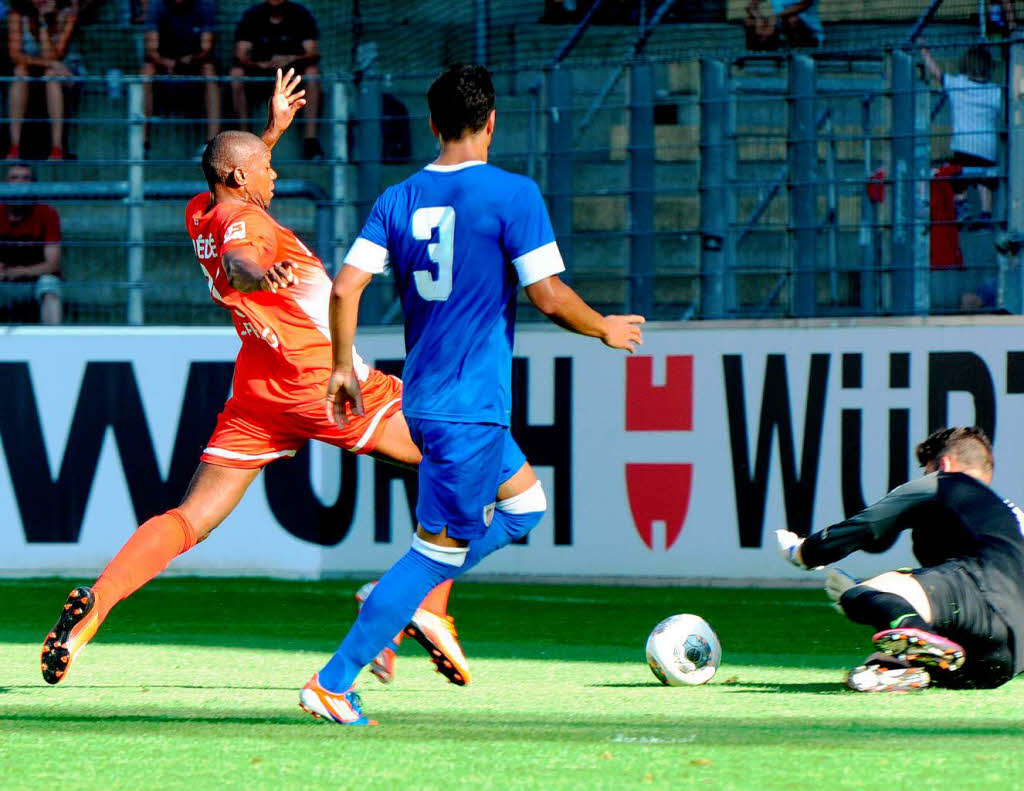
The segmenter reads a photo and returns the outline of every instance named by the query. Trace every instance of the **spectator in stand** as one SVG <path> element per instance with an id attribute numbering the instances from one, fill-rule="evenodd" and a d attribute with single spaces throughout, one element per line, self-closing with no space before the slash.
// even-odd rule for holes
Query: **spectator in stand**
<path id="1" fill-rule="evenodd" d="M 65 99 L 64 90 L 66 83 L 58 78 L 70 78 L 80 71 L 80 63 L 76 56 L 69 56 L 69 48 L 77 26 L 78 12 L 75 0 L 20 0 L 12 3 L 8 29 L 8 48 L 15 80 L 11 85 L 9 99 L 11 145 L 6 159 L 19 159 L 21 155 L 21 135 L 29 98 L 28 78 L 49 78 L 45 85 L 47 112 L 50 120 L 51 142 L 49 160 L 65 159 L 63 143 Z"/>
<path id="2" fill-rule="evenodd" d="M 5 298 L 0 306 L 0 322 L 61 324 L 61 232 L 59 215 L 50 205 L 27 200 L 0 206 L 0 282 Z M 32 170 L 26 164 L 11 164 L 8 169 L 6 181 L 12 184 L 26 184 L 34 181 Z"/>
<path id="3" fill-rule="evenodd" d="M 1017 22 L 1014 4 L 1014 0 L 989 0 L 988 5 L 988 16 L 986 26 L 986 37 L 1010 36 L 1017 27 Z"/>
<path id="4" fill-rule="evenodd" d="M 819 47 L 824 40 L 823 29 L 816 7 L 816 0 L 770 0 L 770 10 L 762 10 L 761 0 L 750 0 L 746 8 L 745 24 L 747 49 L 759 51 L 772 51 L 786 48 Z"/>
<path id="5" fill-rule="evenodd" d="M 248 128 L 250 99 L 256 102 L 255 90 L 264 91 L 274 80 L 262 79 L 250 86 L 242 82 L 244 77 L 271 78 L 279 68 L 284 72 L 291 68 L 301 75 L 305 91 L 303 156 L 308 160 L 323 160 L 323 151 L 317 136 L 317 127 L 321 94 L 319 60 L 319 31 L 313 15 L 303 6 L 291 0 L 266 0 L 246 10 L 236 29 L 235 64 L 231 70 L 233 99 L 237 115 L 243 128 Z"/>
<path id="6" fill-rule="evenodd" d="M 217 70 L 212 58 L 216 12 L 213 0 L 150 0 L 147 11 L 145 41 L 145 61 L 140 72 L 147 77 L 176 75 L 192 77 L 202 76 L 206 78 L 203 84 L 207 142 L 219 133 L 221 116 L 220 87 L 217 81 Z M 161 104 L 189 108 L 196 106 L 192 93 L 196 83 L 165 82 L 157 86 L 156 91 L 162 93 L 161 89 L 166 89 L 170 96 L 164 95 Z M 143 83 L 144 93 L 144 112 L 148 119 L 154 112 L 154 85 L 148 80 Z M 147 153 L 149 149 L 149 124 L 145 128 L 145 142 Z"/>
<path id="7" fill-rule="evenodd" d="M 952 119 L 951 164 L 966 168 L 991 168 L 996 165 L 998 145 L 997 137 L 1002 117 L 1002 88 L 990 82 L 993 69 L 992 56 L 984 45 L 973 45 L 965 52 L 959 63 L 959 74 L 945 74 L 926 47 L 920 50 L 928 74 L 941 85 L 949 100 Z M 991 224 L 992 212 L 992 191 L 999 185 L 996 178 L 979 178 L 968 175 L 953 179 L 957 219 L 962 222 L 966 217 L 966 193 L 969 186 L 977 184 L 981 208 L 976 224 L 982 226 Z"/>

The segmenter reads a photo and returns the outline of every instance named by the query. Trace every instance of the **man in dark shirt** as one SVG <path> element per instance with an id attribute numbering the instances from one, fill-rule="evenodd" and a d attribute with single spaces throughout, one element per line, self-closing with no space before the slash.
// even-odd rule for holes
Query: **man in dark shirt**
<path id="1" fill-rule="evenodd" d="M 989 488 L 993 467 L 991 444 L 982 430 L 975 427 L 946 429 L 933 433 L 916 448 L 925 476 L 899 487 L 863 511 L 804 539 L 789 531 L 776 531 L 781 553 L 800 568 L 820 568 L 859 550 L 879 553 L 891 547 L 903 530 L 911 530 L 914 554 L 922 566 L 917 569 L 888 572 L 860 583 L 832 569 L 826 585 L 831 597 L 850 619 L 881 630 L 872 638 L 878 651 L 848 674 L 847 685 L 858 691 L 903 691 L 933 685 L 960 688 L 991 688 L 1000 686 L 1024 670 L 1024 512 Z"/>
<path id="2" fill-rule="evenodd" d="M 304 130 L 303 153 L 306 160 L 319 160 L 323 158 L 323 151 L 318 140 L 317 131 L 321 94 L 319 60 L 318 27 L 312 14 L 303 6 L 290 0 L 266 0 L 246 10 L 236 29 L 235 64 L 231 69 L 233 98 L 237 115 L 244 129 L 248 125 L 250 99 L 255 100 L 246 89 L 243 78 L 270 77 L 279 69 L 283 72 L 292 69 L 301 76 L 305 89 Z M 269 81 L 264 79 L 252 84 L 253 89 L 262 89 Z"/>
<path id="3" fill-rule="evenodd" d="M 207 141 L 219 134 L 221 113 L 220 93 L 213 53 L 216 13 L 212 0 L 150 0 L 147 12 L 145 38 L 145 59 L 140 72 L 145 77 L 177 75 L 189 77 L 204 77 L 204 97 Z M 171 93 L 171 102 L 189 109 L 194 102 L 190 91 L 176 90 Z M 145 103 L 144 112 L 148 119 L 153 113 L 153 84 L 147 80 L 143 82 Z M 149 127 L 147 123 L 145 132 L 147 150 L 149 141 Z"/>
<path id="4" fill-rule="evenodd" d="M 59 324 L 61 320 L 61 231 L 59 215 L 50 205 L 28 200 L 21 200 L 0 206 L 0 323 L 32 323 Z M 12 184 L 30 184 L 34 179 L 31 169 L 22 163 L 9 166 L 6 181 Z"/>

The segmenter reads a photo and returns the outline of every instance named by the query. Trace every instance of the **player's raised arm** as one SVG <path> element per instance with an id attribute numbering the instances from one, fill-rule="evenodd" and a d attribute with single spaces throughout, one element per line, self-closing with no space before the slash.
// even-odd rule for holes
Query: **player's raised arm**
<path id="1" fill-rule="evenodd" d="M 268 103 L 268 125 L 260 137 L 268 148 L 272 148 L 283 133 L 290 125 L 296 114 L 305 104 L 305 90 L 297 91 L 301 77 L 290 67 L 284 74 L 281 69 L 277 69 L 275 80 L 275 89 Z"/>
<path id="2" fill-rule="evenodd" d="M 602 315 L 589 306 L 577 293 L 555 274 L 525 286 L 526 294 L 532 303 L 553 322 L 566 329 L 580 334 L 600 338 L 608 347 L 626 350 L 631 354 L 642 342 L 641 326 L 646 319 L 639 315 Z"/>
<path id="3" fill-rule="evenodd" d="M 353 415 L 364 415 L 360 384 L 355 372 L 352 353 L 358 319 L 358 312 L 362 294 L 372 278 L 371 273 L 347 264 L 339 270 L 334 280 L 330 300 L 329 322 L 332 346 L 332 372 L 328 382 L 325 407 L 329 419 L 342 426 L 350 422 L 345 407 L 350 404 Z"/>

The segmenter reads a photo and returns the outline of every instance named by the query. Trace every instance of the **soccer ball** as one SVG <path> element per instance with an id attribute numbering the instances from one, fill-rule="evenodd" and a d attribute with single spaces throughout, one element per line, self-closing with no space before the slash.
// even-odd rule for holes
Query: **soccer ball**
<path id="1" fill-rule="evenodd" d="M 672 686 L 699 685 L 708 682 L 715 674 L 721 661 L 722 649 L 719 639 L 709 624 L 701 617 L 691 614 L 678 614 L 661 621 L 652 631 L 646 643 L 646 654 L 648 663 L 653 673 L 663 684 Z"/>

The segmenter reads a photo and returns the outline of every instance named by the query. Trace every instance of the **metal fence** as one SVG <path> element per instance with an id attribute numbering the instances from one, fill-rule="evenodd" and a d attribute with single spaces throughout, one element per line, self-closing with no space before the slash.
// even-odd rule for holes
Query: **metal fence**
<path id="1" fill-rule="evenodd" d="M 993 168 L 968 167 L 960 179 L 994 181 L 993 218 L 981 218 L 976 186 L 967 189 L 967 219 L 941 213 L 956 181 L 936 168 L 950 158 L 951 102 L 922 80 L 914 47 L 864 53 L 738 54 L 700 59 L 644 58 L 639 31 L 618 44 L 623 57 L 600 65 L 569 63 L 556 55 L 543 66 L 494 69 L 500 115 L 491 161 L 539 180 L 575 287 L 601 310 L 638 310 L 655 319 L 932 313 L 968 310 L 1022 310 L 1022 277 L 1016 254 L 1024 222 L 1020 189 L 1024 148 L 1020 129 L 1006 121 L 1019 111 L 1021 78 L 1021 44 L 1013 40 L 989 44 L 1004 105 L 998 123 L 998 162 Z M 79 111 L 68 123 L 73 162 L 33 162 L 38 181 L 30 185 L 0 184 L 1 200 L 46 199 L 62 216 L 65 321 L 85 323 L 221 323 L 227 319 L 210 301 L 182 226 L 186 198 L 204 188 L 195 153 L 205 140 L 205 119 L 173 116 L 149 118 L 151 145 L 146 153 L 140 79 L 116 77 L 78 81 Z M 423 95 L 434 72 L 399 74 L 373 71 L 324 77 L 325 108 L 316 128 L 327 156 L 316 163 L 302 159 L 301 130 L 292 130 L 274 153 L 283 182 L 272 209 L 334 269 L 380 190 L 410 174 L 435 155 Z M 386 282 L 369 301 L 362 320 L 387 323 L 401 320 Z M 952 71 L 967 42 L 934 49 L 939 64 Z M 523 319 L 536 315 L 524 305 Z"/>

